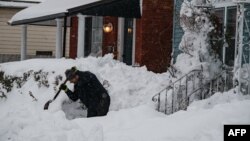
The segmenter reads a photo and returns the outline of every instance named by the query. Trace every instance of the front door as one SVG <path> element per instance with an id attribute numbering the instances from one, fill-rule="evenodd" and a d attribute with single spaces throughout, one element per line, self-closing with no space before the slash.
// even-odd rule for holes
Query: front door
<path id="1" fill-rule="evenodd" d="M 131 18 L 126 18 L 124 21 L 124 39 L 123 58 L 123 62 L 127 64 L 128 65 L 132 65 L 132 60 L 133 44 L 133 19 Z"/>

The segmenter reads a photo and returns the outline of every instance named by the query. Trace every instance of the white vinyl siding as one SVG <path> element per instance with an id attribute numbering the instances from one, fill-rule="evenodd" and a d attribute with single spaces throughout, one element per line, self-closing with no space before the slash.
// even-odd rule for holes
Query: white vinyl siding
<path id="1" fill-rule="evenodd" d="M 21 38 L 21 27 L 19 26 L 11 26 L 7 24 L 8 20 L 10 20 L 12 16 L 16 13 L 22 9 L 2 8 L 0 8 L 0 54 L 20 54 Z M 56 31 L 56 27 L 50 26 L 38 26 L 28 25 L 27 32 L 27 55 L 36 55 L 36 51 L 52 51 L 53 53 L 53 57 L 55 54 L 55 49 Z M 66 51 L 66 56 L 69 56 L 69 27 L 67 30 Z"/>

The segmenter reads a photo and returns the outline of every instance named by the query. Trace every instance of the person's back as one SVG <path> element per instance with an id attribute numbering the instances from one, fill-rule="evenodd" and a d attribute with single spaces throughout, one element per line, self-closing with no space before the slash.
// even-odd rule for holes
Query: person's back
<path id="1" fill-rule="evenodd" d="M 107 92 L 106 90 L 99 81 L 95 75 L 88 71 L 83 71 L 85 72 L 77 71 L 79 72 L 75 73 L 79 75 L 79 80 L 74 86 L 75 90 L 81 89 L 85 92 L 81 93 L 78 94 L 80 94 L 79 96 L 80 100 L 81 95 L 86 95 L 87 101 L 86 99 L 86 103 L 85 101 L 87 107 L 93 107 L 97 105 L 102 98 L 102 94 L 107 94 Z M 85 97 L 82 97 L 82 101 L 83 99 Z"/>
<path id="2" fill-rule="evenodd" d="M 109 109 L 110 102 L 110 98 L 107 91 L 102 85 L 95 75 L 92 73 L 88 71 L 75 71 L 74 75 L 76 75 L 70 80 L 72 84 L 73 82 L 74 84 L 74 92 L 71 91 L 67 89 L 65 91 L 69 98 L 75 101 L 78 99 L 80 99 L 85 105 L 88 109 L 88 117 L 98 116 L 102 116 L 106 115 Z"/>

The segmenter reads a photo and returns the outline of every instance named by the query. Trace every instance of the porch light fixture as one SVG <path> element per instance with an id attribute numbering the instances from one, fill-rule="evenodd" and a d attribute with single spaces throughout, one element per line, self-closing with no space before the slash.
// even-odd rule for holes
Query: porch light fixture
<path id="1" fill-rule="evenodd" d="M 112 32 L 113 28 L 113 27 L 112 23 L 107 23 L 109 24 L 104 24 L 103 27 L 103 29 L 105 33 L 109 33 Z"/>
<path id="2" fill-rule="evenodd" d="M 132 33 L 132 28 L 128 28 L 128 33 Z"/>

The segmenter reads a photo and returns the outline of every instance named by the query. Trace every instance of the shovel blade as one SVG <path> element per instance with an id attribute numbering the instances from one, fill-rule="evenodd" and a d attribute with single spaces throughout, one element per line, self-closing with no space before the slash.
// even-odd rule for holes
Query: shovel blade
<path id="1" fill-rule="evenodd" d="M 53 100 L 49 100 L 49 101 L 45 103 L 44 108 L 44 110 L 48 110 L 49 105 L 52 101 Z"/>

